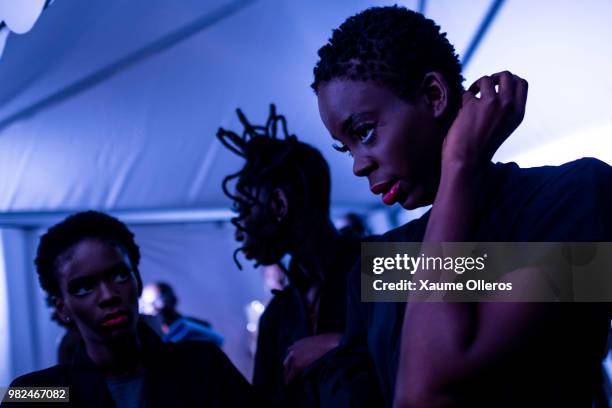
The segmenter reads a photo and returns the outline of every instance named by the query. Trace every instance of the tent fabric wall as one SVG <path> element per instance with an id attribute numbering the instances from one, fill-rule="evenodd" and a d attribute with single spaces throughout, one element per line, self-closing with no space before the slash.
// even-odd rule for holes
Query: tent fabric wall
<path id="1" fill-rule="evenodd" d="M 310 88 L 317 50 L 344 18 L 370 6 L 388 4 L 382 1 L 346 1 L 220 0 L 208 1 L 122 0 L 86 2 L 59 0 L 45 11 L 33 29 L 24 36 L 10 36 L 0 66 L 0 173 L 12 176 L 0 178 L 0 211 L 56 211 L 86 208 L 137 210 L 168 208 L 220 207 L 228 204 L 219 187 L 223 176 L 238 168 L 240 160 L 220 146 L 214 135 L 219 126 L 240 128 L 233 110 L 240 106 L 254 122 L 264 122 L 269 102 L 276 102 L 280 112 L 286 114 L 291 132 L 320 149 L 331 164 L 334 204 L 381 205 L 368 191 L 366 180 L 357 180 L 351 173 L 350 159 L 334 152 L 327 132 L 318 116 L 316 98 Z M 523 124 L 501 149 L 498 158 L 508 160 L 562 136 L 610 123 L 608 96 L 612 90 L 611 63 L 605 51 L 612 36 L 612 3 L 601 0 L 548 4 L 521 0 L 505 2 L 465 72 L 466 86 L 483 75 L 509 68 L 531 82 L 527 114 Z M 427 2 L 426 13 L 442 26 L 460 54 L 464 52 L 491 2 L 487 0 L 464 2 L 444 0 Z M 202 29 L 164 47 L 181 30 L 200 21 Z M 128 58 L 156 45 L 158 50 L 136 59 Z M 417 8 L 419 1 L 404 1 L 405 6 Z M 545 164 L 550 157 L 541 154 L 537 164 Z M 584 144 L 594 146 L 597 142 L 587 139 Z M 214 19 L 230 7 L 233 11 Z M 133 63 L 115 65 L 127 59 Z"/>
<path id="2" fill-rule="evenodd" d="M 224 350 L 232 361 L 247 378 L 251 377 L 252 362 L 248 349 L 245 306 L 253 300 L 258 300 L 265 304 L 270 295 L 264 288 L 260 272 L 243 260 L 243 270 L 239 270 L 232 259 L 232 253 L 238 245 L 233 239 L 234 229 L 230 223 L 190 224 L 154 226 L 136 226 L 132 228 L 142 252 L 141 272 L 144 283 L 160 280 L 170 283 L 175 289 L 179 300 L 178 309 L 183 313 L 207 320 L 225 339 Z"/>
<path id="3" fill-rule="evenodd" d="M 254 122 L 265 122 L 269 102 L 277 102 L 280 111 L 288 116 L 290 131 L 323 149 L 323 154 L 345 164 L 340 179 L 334 171 L 334 202 L 338 203 L 351 192 L 349 203 L 374 201 L 365 186 L 356 195 L 347 158 L 341 158 L 333 150 L 317 114 L 314 95 L 309 87 L 312 63 L 294 58 L 294 44 L 304 45 L 303 27 L 296 23 L 299 13 L 282 0 L 255 2 L 228 18 L 162 52 L 117 72 L 100 83 L 12 122 L 0 131 L 0 172 L 13 174 L 10 179 L 0 179 L 0 209 L 8 211 L 51 211 L 90 207 L 116 210 L 205 207 L 228 205 L 220 189 L 222 177 L 239 168 L 240 160 L 221 146 L 214 136 L 219 126 L 240 128 L 233 110 L 240 106 Z M 28 35 L 9 42 L 0 67 L 0 80 L 21 76 L 19 65 L 25 61 L 38 60 L 30 81 L 10 80 L 22 83 L 22 88 L 0 91 L 0 118 L 6 119 L 121 58 L 230 2 L 180 3 L 176 10 L 162 6 L 165 2 L 98 2 L 90 8 L 64 1 L 53 5 Z M 275 26 L 283 35 L 274 35 L 267 30 Z M 68 28 L 55 34 L 56 23 Z M 314 61 L 314 49 L 303 55 Z M 46 32 L 58 39 L 50 44 Z M 83 20 L 91 21 L 87 27 L 81 26 Z M 248 33 L 236 28 L 249 27 Z M 69 24 L 77 15 L 79 21 Z M 279 87 L 290 91 L 280 93 Z"/>
<path id="4" fill-rule="evenodd" d="M 0 229 L 2 240 L 3 263 L 6 276 L 10 338 L 9 343 L 9 358 L 4 360 L 9 367 L 10 377 L 12 377 L 53 364 L 55 360 L 45 356 L 43 343 L 52 337 L 44 336 L 45 333 L 40 331 L 40 317 L 46 315 L 44 320 L 48 320 L 49 313 L 44 303 L 44 297 L 33 272 L 31 243 L 35 233 L 24 229 Z"/>
<path id="5" fill-rule="evenodd" d="M 9 322 L 9 308 L 8 291 L 5 260 L 4 255 L 4 234 L 0 229 L 0 361 L 3 362 L 0 366 L 0 384 L 8 384 L 12 377 L 12 363 L 10 342 L 11 340 Z"/>

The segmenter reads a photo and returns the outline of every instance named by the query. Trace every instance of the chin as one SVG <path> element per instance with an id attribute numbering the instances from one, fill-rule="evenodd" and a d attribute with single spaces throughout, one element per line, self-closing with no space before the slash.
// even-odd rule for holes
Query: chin
<path id="1" fill-rule="evenodd" d="M 130 342 L 137 337 L 137 329 L 130 326 L 123 328 L 114 330 L 106 334 L 105 339 L 110 343 L 122 344 L 126 342 Z"/>
<path id="2" fill-rule="evenodd" d="M 404 209 L 409 210 L 414 210 L 431 205 L 433 201 L 427 200 L 422 200 L 418 201 L 406 200 L 401 205 Z"/>
<path id="3" fill-rule="evenodd" d="M 401 207 L 407 210 L 413 210 L 418 208 L 421 207 L 427 204 L 421 204 L 419 199 L 413 195 L 410 195 L 400 203 Z"/>
<path id="4" fill-rule="evenodd" d="M 407 196 L 400 204 L 404 209 L 409 210 L 414 210 L 426 206 L 433 204 L 434 197 L 430 197 L 429 194 L 424 193 L 422 189 L 419 191 L 414 191 L 407 195 Z"/>
<path id="5" fill-rule="evenodd" d="M 129 338 L 136 335 L 138 322 L 139 320 L 138 315 L 131 314 L 128 321 L 125 324 L 116 326 L 117 327 L 103 329 L 103 337 L 111 341 Z"/>

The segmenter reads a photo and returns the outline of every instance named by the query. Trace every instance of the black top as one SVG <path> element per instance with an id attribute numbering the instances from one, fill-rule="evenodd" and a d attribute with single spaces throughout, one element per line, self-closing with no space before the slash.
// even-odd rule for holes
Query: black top
<path id="1" fill-rule="evenodd" d="M 145 369 L 144 376 L 144 401 L 146 407 L 245 407 L 255 405 L 253 389 L 216 345 L 200 342 L 162 343 L 156 334 L 144 324 L 139 324 L 139 337 L 141 341 Z M 12 382 L 11 387 L 69 387 L 70 403 L 36 403 L 35 406 L 80 407 L 115 407 L 114 403 L 105 378 L 88 356 L 82 343 L 71 364 L 58 365 L 19 377 Z M 23 407 L 23 403 L 3 403 L 2 407 L 8 406 Z"/>
<path id="2" fill-rule="evenodd" d="M 298 394 L 303 394 L 303 385 L 298 378 L 289 388 L 284 385 L 283 364 L 288 348 L 298 340 L 314 335 L 326 333 L 344 332 L 346 317 L 346 291 L 347 277 L 352 267 L 359 257 L 359 241 L 343 237 L 340 241 L 333 267 L 325 272 L 325 281 L 321 284 L 316 332 L 312 330 L 303 294 L 309 285 L 302 278 L 299 283 L 296 278 L 300 276 L 300 272 L 295 264 L 290 265 L 289 277 L 295 277 L 284 290 L 273 290 L 273 296 L 260 320 L 253 378 L 253 385 L 260 395 L 270 400 L 273 406 L 286 406 L 295 403 Z"/>
<path id="3" fill-rule="evenodd" d="M 477 226 L 473 241 L 484 242 L 555 242 L 612 241 L 612 168 L 599 160 L 589 158 L 575 161 L 564 165 L 522 169 L 514 163 L 492 165 L 487 174 L 485 187 L 479 196 L 479 213 Z M 557 319 L 541 323 L 543 335 L 538 341 L 532 340 L 524 347 L 524 352 L 493 375 L 478 379 L 478 384 L 463 384 L 462 389 L 468 397 L 469 406 L 533 406 L 540 402 L 545 406 L 581 406 L 590 407 L 593 384 L 597 382 L 609 327 L 609 317 L 594 313 L 590 304 L 558 304 Z M 349 315 L 343 344 L 365 347 L 374 364 L 384 398 L 384 406 L 390 406 L 393 400 L 405 303 L 360 303 L 360 283 L 359 268 L 355 267 L 349 280 Z M 422 217 L 383 235 L 381 240 L 388 242 L 422 242 L 430 212 Z"/>

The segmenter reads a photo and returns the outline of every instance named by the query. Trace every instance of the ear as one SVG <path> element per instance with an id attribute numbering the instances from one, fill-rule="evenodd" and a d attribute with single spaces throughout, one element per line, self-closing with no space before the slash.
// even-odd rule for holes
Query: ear
<path id="1" fill-rule="evenodd" d="M 61 296 L 54 296 L 53 301 L 57 314 L 62 321 L 67 324 L 72 322 L 72 317 L 67 309 L 66 305 Z"/>
<path id="2" fill-rule="evenodd" d="M 283 220 L 287 215 L 289 210 L 288 205 L 288 200 L 287 195 L 282 188 L 277 188 L 272 191 L 270 198 L 270 204 L 271 210 L 276 220 L 279 221 Z"/>
<path id="3" fill-rule="evenodd" d="M 435 119 L 439 119 L 443 117 L 447 110 L 449 103 L 449 89 L 448 84 L 442 75 L 437 72 L 429 72 L 425 74 L 420 90 L 420 95 Z"/>

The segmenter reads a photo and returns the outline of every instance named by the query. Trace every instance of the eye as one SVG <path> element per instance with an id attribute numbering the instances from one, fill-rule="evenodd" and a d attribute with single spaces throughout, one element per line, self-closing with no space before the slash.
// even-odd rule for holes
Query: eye
<path id="1" fill-rule="evenodd" d="M 69 293 L 77 297 L 82 297 L 87 295 L 93 292 L 95 284 L 92 282 L 80 282 L 70 286 L 69 289 Z"/>
<path id="2" fill-rule="evenodd" d="M 333 143 L 332 146 L 336 151 L 343 153 L 348 153 L 349 156 L 352 157 L 352 154 L 347 146 L 343 144 Z"/>
<path id="3" fill-rule="evenodd" d="M 367 144 L 372 142 L 376 134 L 375 130 L 376 126 L 376 123 L 369 123 L 358 127 L 354 129 L 353 134 L 359 139 L 362 144 Z"/>
<path id="4" fill-rule="evenodd" d="M 129 281 L 131 277 L 131 270 L 125 269 L 126 270 L 121 270 L 114 273 L 113 273 L 112 277 L 114 282 L 117 283 L 123 283 Z"/>

